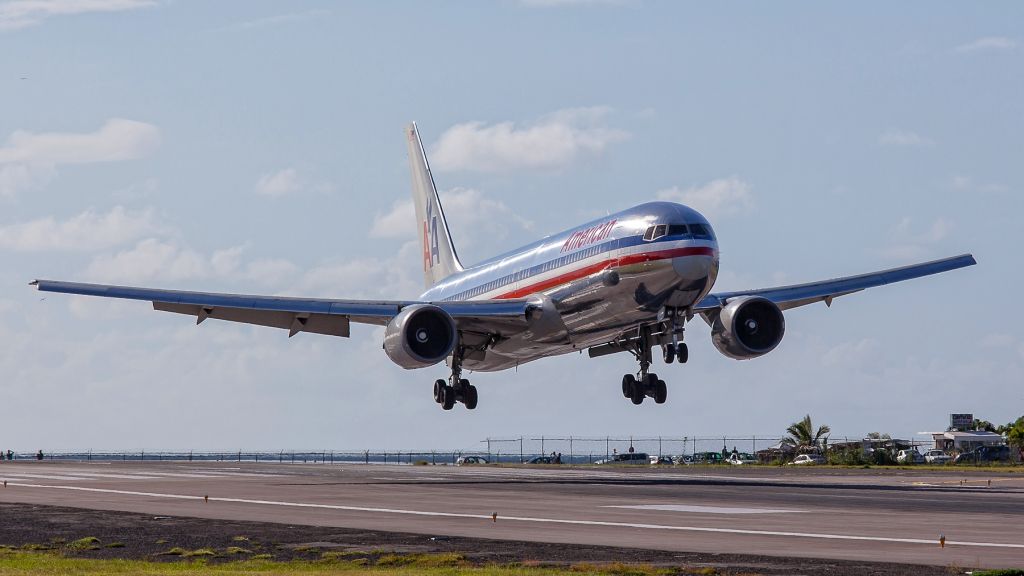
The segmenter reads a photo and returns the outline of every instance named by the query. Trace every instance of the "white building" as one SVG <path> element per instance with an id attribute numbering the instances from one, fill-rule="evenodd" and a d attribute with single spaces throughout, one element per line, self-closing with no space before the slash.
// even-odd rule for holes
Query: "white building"
<path id="1" fill-rule="evenodd" d="M 973 450 L 981 446 L 997 446 L 1006 444 L 1004 438 L 999 434 L 993 432 L 981 431 L 969 431 L 965 432 L 957 431 L 948 431 L 946 432 L 933 432 L 929 433 L 933 438 L 935 445 L 935 449 L 939 449 L 945 451 L 954 451 L 964 452 Z"/>

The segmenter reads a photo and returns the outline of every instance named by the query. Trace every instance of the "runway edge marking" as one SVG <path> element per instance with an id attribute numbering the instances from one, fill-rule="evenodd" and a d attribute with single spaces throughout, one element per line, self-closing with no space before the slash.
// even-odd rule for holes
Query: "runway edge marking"
<path id="1" fill-rule="evenodd" d="M 510 521 L 626 528 L 765 536 L 793 537 L 836 540 L 867 541 L 914 544 L 935 545 L 936 541 L 932 539 L 898 538 L 888 537 L 741 529 L 666 525 L 654 524 L 530 517 L 500 516 L 504 522 Z M 208 501 L 274 506 L 422 516 L 491 520 L 493 515 L 425 511 L 340 505 L 216 497 L 209 497 Z M 185 500 L 206 500 L 204 496 L 158 493 L 72 486 L 14 483 L 10 483 L 11 487 L 51 489 Z M 945 545 L 1020 549 L 1024 549 L 1024 544 L 960 541 L 946 540 Z"/>

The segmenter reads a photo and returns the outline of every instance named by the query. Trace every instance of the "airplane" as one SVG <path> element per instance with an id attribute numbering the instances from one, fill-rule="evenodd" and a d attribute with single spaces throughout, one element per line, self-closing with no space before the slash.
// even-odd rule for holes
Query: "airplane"
<path id="1" fill-rule="evenodd" d="M 667 383 L 650 370 L 658 347 L 666 364 L 687 362 L 689 354 L 684 338 L 684 326 L 698 315 L 710 328 L 713 345 L 725 356 L 740 360 L 759 357 L 777 348 L 786 331 L 783 311 L 818 302 L 831 306 L 833 299 L 869 288 L 976 265 L 973 255 L 968 254 L 876 272 L 802 284 L 741 291 L 711 293 L 719 271 L 719 249 L 712 226 L 698 211 L 674 202 L 648 202 L 587 223 L 469 267 L 461 265 L 415 122 L 405 128 L 411 171 L 417 231 L 421 244 L 425 291 L 416 300 L 345 300 L 195 292 L 43 280 L 31 282 L 41 291 L 151 301 L 155 310 L 195 316 L 198 325 L 209 318 L 286 329 L 291 337 L 301 332 L 349 337 L 351 322 L 384 326 L 383 349 L 390 360 L 407 370 L 447 363 L 450 377 L 434 381 L 433 398 L 446 411 L 461 402 L 470 411 L 478 406 L 478 391 L 463 375 L 463 370 L 487 372 L 505 370 L 542 358 L 586 350 L 591 358 L 618 353 L 632 354 L 640 369 L 621 378 L 621 394 L 638 406 L 649 396 L 659 405 L 667 400 Z"/>

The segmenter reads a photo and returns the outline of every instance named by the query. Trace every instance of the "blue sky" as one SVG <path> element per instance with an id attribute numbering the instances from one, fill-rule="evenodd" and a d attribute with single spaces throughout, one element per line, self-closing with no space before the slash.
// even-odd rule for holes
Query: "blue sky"
<path id="1" fill-rule="evenodd" d="M 0 444 L 25 448 L 472 447 L 488 435 L 702 435 L 779 433 L 807 412 L 842 435 L 879 431 L 901 435 L 944 427 L 951 411 L 1005 422 L 1024 414 L 1024 330 L 1015 315 L 1024 170 L 1024 7 L 1012 2 L 864 4 L 535 1 L 394 3 L 112 0 L 0 1 L 0 398 Z M 350 341 L 208 322 L 197 328 L 187 318 L 153 312 L 146 304 L 39 295 L 26 286 L 36 276 L 203 290 L 366 298 L 409 298 L 421 289 L 402 125 L 419 121 L 460 254 L 469 263 L 617 209 L 658 198 L 689 203 L 709 216 L 720 237 L 723 270 L 717 289 L 743 289 L 867 271 L 970 251 L 981 263 L 974 268 L 855 295 L 787 314 L 787 336 L 775 353 L 740 363 L 717 354 L 702 323 L 689 325 L 690 364 L 657 368 L 670 387 L 669 404 L 634 407 L 619 395 L 619 374 L 634 370 L 631 358 L 566 356 L 472 379 L 481 391 L 480 408 L 443 413 L 430 399 L 430 385 L 444 367 L 404 372 L 380 351 L 380 329 L 356 327 Z"/>

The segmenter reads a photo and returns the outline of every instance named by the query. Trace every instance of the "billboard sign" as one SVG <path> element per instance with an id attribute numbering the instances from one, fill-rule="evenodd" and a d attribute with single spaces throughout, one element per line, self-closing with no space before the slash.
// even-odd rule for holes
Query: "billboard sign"
<path id="1" fill-rule="evenodd" d="M 974 419 L 973 414 L 950 414 L 950 428 L 960 431 L 964 431 L 968 430 L 972 427 Z"/>

